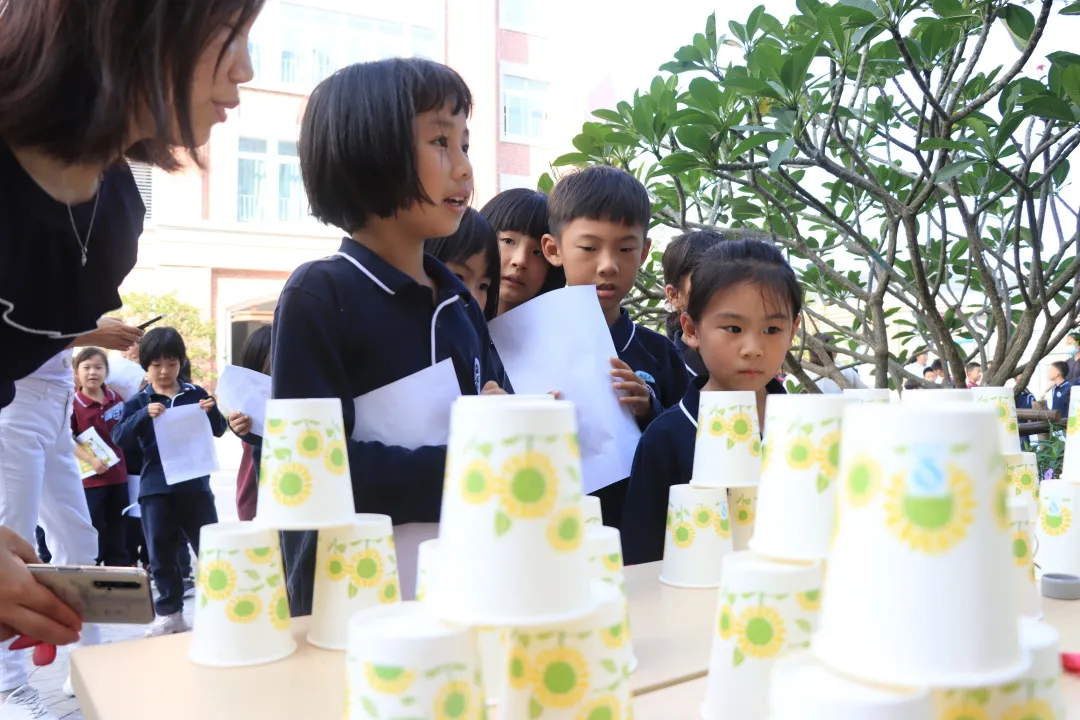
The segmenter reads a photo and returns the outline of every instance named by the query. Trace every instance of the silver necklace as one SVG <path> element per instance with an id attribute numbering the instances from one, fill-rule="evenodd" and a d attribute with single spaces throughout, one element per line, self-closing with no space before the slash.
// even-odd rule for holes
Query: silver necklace
<path id="1" fill-rule="evenodd" d="M 84 268 L 86 266 L 88 247 L 102 190 L 103 176 L 99 176 L 97 189 L 91 217 L 87 232 L 84 240 L 75 222 L 70 202 L 65 199 L 65 205 L 67 209 L 71 226 L 75 235 L 80 248 L 81 256 L 81 263 Z M 66 178 L 62 174 L 61 181 L 66 195 L 69 191 L 66 182 Z"/>

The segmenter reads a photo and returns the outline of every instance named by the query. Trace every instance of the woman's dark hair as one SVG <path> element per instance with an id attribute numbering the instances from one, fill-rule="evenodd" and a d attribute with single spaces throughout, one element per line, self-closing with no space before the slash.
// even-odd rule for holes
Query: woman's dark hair
<path id="1" fill-rule="evenodd" d="M 485 204 L 479 212 L 489 223 L 497 235 L 504 232 L 513 232 L 520 233 L 540 241 L 549 233 L 548 216 L 548 196 L 544 193 L 526 188 L 514 188 L 500 193 Z M 566 282 L 564 268 L 552 266 L 548 262 L 548 270 L 538 295 L 564 287 Z"/>
<path id="2" fill-rule="evenodd" d="M 73 366 L 76 387 L 79 388 L 78 381 L 78 369 L 82 363 L 95 357 L 99 357 L 104 365 L 106 372 L 106 378 L 109 372 L 109 364 L 106 352 L 100 348 L 96 347 L 85 347 L 75 356 Z"/>
<path id="3" fill-rule="evenodd" d="M 65 163 L 111 162 L 123 156 L 171 170 L 181 167 L 173 152 L 177 146 L 185 147 L 196 162 L 196 141 L 192 127 L 189 91 L 201 54 L 220 29 L 230 31 L 219 61 L 237 33 L 259 13 L 265 0 L 0 0 L 0 135 L 10 146 L 35 148 Z M 143 110 L 154 123 L 153 137 L 127 148 L 133 113 Z M 174 137 L 174 125 L 178 125 L 180 137 Z"/>
<path id="4" fill-rule="evenodd" d="M 799 317 L 803 304 L 803 291 L 792 269 L 780 251 L 772 244 L 757 239 L 739 239 L 725 241 L 705 254 L 692 273 L 690 295 L 686 312 L 694 322 L 700 321 L 714 294 L 744 282 L 749 282 L 761 288 L 762 293 L 768 293 L 777 304 L 788 309 L 793 319 Z"/>
<path id="5" fill-rule="evenodd" d="M 141 338 L 139 345 L 139 356 L 140 364 L 144 370 L 148 370 L 154 360 L 178 360 L 183 368 L 188 359 L 186 353 L 186 346 L 182 337 L 176 329 L 171 327 L 158 327 L 150 330 Z"/>
<path id="6" fill-rule="evenodd" d="M 420 58 L 396 58 L 346 66 L 321 82 L 311 93 L 302 120 L 298 146 L 302 176 L 313 216 L 350 234 L 364 227 L 370 215 L 385 219 L 417 202 L 429 202 L 417 173 L 415 120 L 419 114 L 440 109 L 449 103 L 453 114 L 471 114 L 472 95 L 459 74 L 443 64 Z"/>
<path id="7" fill-rule="evenodd" d="M 272 325 L 268 323 L 261 326 L 249 335 L 243 346 L 240 357 L 240 366 L 253 371 L 270 375 Z"/>
<path id="8" fill-rule="evenodd" d="M 486 219 L 474 209 L 468 208 L 463 216 L 458 229 L 452 236 L 425 240 L 425 251 L 444 263 L 464 264 L 475 255 L 483 254 L 485 258 L 485 274 L 491 285 L 488 291 L 486 307 L 482 308 L 487 321 L 497 316 L 501 273 L 501 261 L 496 234 Z"/>
<path id="9" fill-rule="evenodd" d="M 725 240 L 720 233 L 709 230 L 700 230 L 682 234 L 672 239 L 665 249 L 662 258 L 662 266 L 665 284 L 678 288 L 684 279 L 690 275 L 704 254 Z M 665 321 L 668 336 L 674 338 L 681 331 L 680 322 L 681 311 L 676 310 L 669 313 Z"/>

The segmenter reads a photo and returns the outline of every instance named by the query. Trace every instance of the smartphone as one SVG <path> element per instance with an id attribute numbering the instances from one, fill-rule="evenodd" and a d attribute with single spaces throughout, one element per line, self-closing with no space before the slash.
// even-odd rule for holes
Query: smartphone
<path id="1" fill-rule="evenodd" d="M 36 580 L 51 590 L 62 600 L 74 609 L 84 622 L 112 624 L 147 624 L 153 621 L 155 616 L 149 576 L 143 569 L 131 567 L 59 566 L 44 564 L 29 564 L 28 568 Z"/>
<path id="2" fill-rule="evenodd" d="M 166 315 L 160 315 L 144 323 L 137 326 L 137 329 L 144 330 L 154 324 L 162 320 Z"/>

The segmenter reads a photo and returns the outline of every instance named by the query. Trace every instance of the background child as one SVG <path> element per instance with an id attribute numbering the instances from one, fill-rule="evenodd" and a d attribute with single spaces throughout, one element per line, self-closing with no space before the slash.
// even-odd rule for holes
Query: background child
<path id="1" fill-rule="evenodd" d="M 777 247 L 755 239 L 728 240 L 707 254 L 693 273 L 687 310 L 682 317 L 683 332 L 689 346 L 697 350 L 709 373 L 695 378 L 678 405 L 664 412 L 644 433 L 638 447 L 628 488 L 622 537 L 627 564 L 662 560 L 669 487 L 691 481 L 700 391 L 752 391 L 756 394 L 760 428 L 764 426 L 765 399 L 769 393 L 785 393 L 782 385 L 775 379 L 799 326 L 804 294 L 792 270 Z"/>
<path id="2" fill-rule="evenodd" d="M 469 207 L 463 216 L 458 231 L 447 237 L 430 239 L 425 242 L 424 250 L 445 264 L 468 289 L 488 320 L 492 319 L 498 314 L 499 303 L 501 260 L 495 232 L 481 214 Z"/>
<path id="3" fill-rule="evenodd" d="M 658 333 L 634 324 L 621 304 L 634 285 L 638 270 L 648 255 L 650 244 L 646 237 L 651 217 L 651 204 L 646 189 L 633 175 L 611 166 L 594 166 L 563 177 L 556 186 L 549 201 L 550 233 L 544 237 L 544 254 L 553 265 L 564 270 L 568 286 L 594 285 L 618 355 L 612 359 L 614 388 L 622 394 L 620 401 L 630 407 L 642 429 L 665 408 L 677 403 L 685 391 L 688 381 L 686 369 L 672 342 Z M 623 479 L 592 494 L 600 497 L 605 524 L 621 527 L 626 484 Z"/>
<path id="4" fill-rule="evenodd" d="M 708 230 L 701 230 L 682 234 L 672 239 L 665 249 L 662 258 L 666 297 L 672 308 L 665 321 L 665 328 L 668 336 L 674 343 L 683 360 L 689 375 L 694 378 L 706 372 L 696 351 L 686 345 L 682 335 L 681 316 L 688 303 L 691 274 L 703 255 L 709 250 L 724 241 L 724 237 L 719 233 Z"/>
<path id="5" fill-rule="evenodd" d="M 544 256 L 542 245 L 543 238 L 548 232 L 548 198 L 544 193 L 526 188 L 516 188 L 502 192 L 490 200 L 480 211 L 497 234 L 501 264 L 498 314 L 502 314 L 541 294 L 565 286 L 565 276 L 561 268 L 552 266 Z"/>
<path id="6" fill-rule="evenodd" d="M 395 524 L 439 521 L 446 445 L 408 446 L 352 437 L 356 426 L 355 399 L 450 358 L 462 395 L 501 391 L 494 380 L 497 370 L 483 312 L 474 303 L 461 300 L 469 291 L 443 264 L 424 252 L 425 239 L 454 235 L 472 194 L 472 169 L 469 159 L 467 118 L 473 102 L 468 88 L 457 73 L 441 64 L 421 59 L 392 59 L 344 67 L 318 85 L 311 94 L 303 117 L 299 143 L 301 172 L 314 217 L 347 233 L 334 257 L 301 265 L 287 282 L 276 309 L 272 344 L 274 398 L 336 398 L 341 399 L 357 510 L 390 515 Z M 314 574 L 316 533 L 286 533 L 283 540 L 292 613 L 310 613 Z M 446 396 L 436 388 L 420 400 Z M 420 412 L 415 399 L 409 410 Z"/>
<path id="7" fill-rule="evenodd" d="M 186 540 L 198 554 L 200 527 L 218 520 L 208 475 L 172 485 L 166 483 L 152 420 L 167 412 L 169 408 L 197 403 L 206 413 L 214 435 L 219 437 L 225 432 L 226 420 L 217 409 L 215 399 L 202 388 L 179 380 L 180 370 L 186 359 L 186 346 L 178 331 L 170 327 L 159 327 L 148 331 L 140 343 L 140 364 L 147 373 L 149 385 L 125 403 L 121 421 L 113 431 L 113 438 L 122 449 L 132 447 L 140 449 L 143 458 L 139 499 L 143 528 L 149 552 L 152 576 L 159 595 L 155 603 L 158 617 L 146 632 L 149 637 L 187 631 L 188 627 L 182 613 L 184 588 L 179 549 Z"/>
<path id="8" fill-rule="evenodd" d="M 76 437 L 92 428 L 121 460 L 111 468 L 75 442 L 75 456 L 93 468 L 96 474 L 82 479 L 91 521 L 98 534 L 97 563 L 110 566 L 125 566 L 131 564 L 125 541 L 125 527 L 123 511 L 128 505 L 127 469 L 123 452 L 112 440 L 112 431 L 118 423 L 123 411 L 123 399 L 105 384 L 109 371 L 106 353 L 98 347 L 89 347 L 81 350 L 75 358 L 76 385 L 71 422 L 72 432 Z"/>
<path id="9" fill-rule="evenodd" d="M 1043 393 L 1043 399 L 1047 401 L 1048 410 L 1059 410 L 1062 419 L 1068 418 L 1071 392 L 1071 385 L 1066 378 L 1068 367 L 1067 363 L 1063 361 L 1056 361 L 1049 364 L 1048 377 L 1051 386 Z"/>
<path id="10" fill-rule="evenodd" d="M 238 471 L 236 493 L 236 503 L 238 518 L 243 521 L 250 521 L 256 516 L 259 470 L 261 461 L 262 437 L 251 432 L 252 422 L 250 416 L 235 410 L 228 416 L 229 427 L 243 442 L 241 463 Z M 267 324 L 260 327 L 249 336 L 242 349 L 240 366 L 249 370 L 271 375 L 271 346 L 272 324 Z"/>
<path id="11" fill-rule="evenodd" d="M 979 387 L 981 383 L 983 375 L 981 364 L 977 362 L 971 362 L 965 367 L 966 372 L 967 388 Z"/>

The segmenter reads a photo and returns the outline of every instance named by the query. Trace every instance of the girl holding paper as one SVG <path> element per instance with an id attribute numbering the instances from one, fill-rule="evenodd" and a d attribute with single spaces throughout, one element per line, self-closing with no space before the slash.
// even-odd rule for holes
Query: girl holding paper
<path id="1" fill-rule="evenodd" d="M 92 524 L 98 533 L 97 563 L 110 566 L 126 566 L 132 564 L 126 549 L 123 509 L 128 505 L 127 469 L 123 453 L 112 440 L 112 431 L 118 423 L 123 411 L 123 399 L 105 383 L 109 370 L 107 357 L 104 351 L 96 347 L 82 349 L 75 358 L 77 391 L 74 398 L 71 427 L 76 439 L 75 454 L 83 471 L 83 485 Z M 94 449 L 102 444 L 106 445 L 107 454 Z"/>
<path id="2" fill-rule="evenodd" d="M 237 478 L 236 501 L 238 518 L 243 521 L 253 520 L 256 515 L 259 473 L 262 448 L 262 437 L 252 432 L 253 423 L 251 417 L 239 411 L 232 411 L 228 417 L 230 429 L 243 441 L 242 456 Z M 271 371 L 271 346 L 272 324 L 266 324 L 254 331 L 247 339 L 242 349 L 240 366 L 249 370 L 269 375 Z"/>

